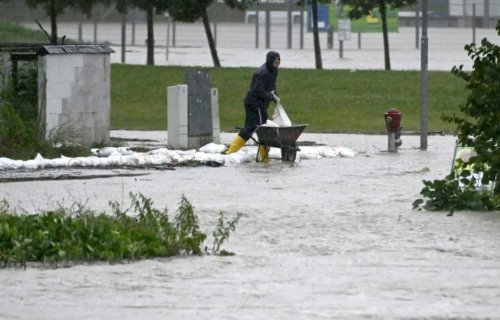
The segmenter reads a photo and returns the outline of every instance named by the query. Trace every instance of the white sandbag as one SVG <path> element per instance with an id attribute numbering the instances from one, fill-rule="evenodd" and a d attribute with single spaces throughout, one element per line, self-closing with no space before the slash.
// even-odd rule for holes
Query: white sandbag
<path id="1" fill-rule="evenodd" d="M 273 121 L 268 119 L 265 124 L 261 125 L 263 126 L 272 127 L 278 127 L 280 126 Z"/>
<path id="2" fill-rule="evenodd" d="M 222 144 L 217 144 L 212 142 L 203 146 L 198 150 L 201 152 L 208 153 L 219 154 L 226 151 L 227 149 L 227 147 L 226 146 Z"/>
<path id="3" fill-rule="evenodd" d="M 280 127 L 287 127 L 292 125 L 291 121 L 285 111 L 281 103 L 278 103 L 271 118 L 271 120 L 275 123 Z"/>

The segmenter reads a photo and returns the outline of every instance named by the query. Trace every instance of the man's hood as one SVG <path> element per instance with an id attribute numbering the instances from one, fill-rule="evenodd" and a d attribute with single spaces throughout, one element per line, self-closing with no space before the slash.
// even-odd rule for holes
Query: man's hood
<path id="1" fill-rule="evenodd" d="M 269 51 L 266 56 L 266 65 L 269 70 L 277 73 L 277 68 L 274 67 L 273 64 L 276 59 L 276 58 L 280 58 L 280 54 L 278 52 L 274 51 Z"/>

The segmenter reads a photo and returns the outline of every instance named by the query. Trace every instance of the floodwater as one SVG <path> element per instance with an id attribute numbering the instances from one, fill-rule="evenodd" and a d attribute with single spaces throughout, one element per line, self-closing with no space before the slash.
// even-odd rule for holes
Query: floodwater
<path id="1" fill-rule="evenodd" d="M 309 319 L 500 319 L 500 212 L 456 212 L 452 217 L 443 212 L 436 213 L 412 211 L 411 205 L 423 187 L 422 180 L 441 179 L 449 172 L 454 150 L 454 138 L 450 136 L 429 136 L 428 151 L 419 150 L 419 136 L 403 136 L 403 146 L 397 154 L 387 153 L 386 136 L 303 134 L 301 140 L 348 147 L 358 152 L 354 158 L 307 159 L 290 166 L 274 160 L 270 164 L 252 163 L 214 167 L 179 168 L 163 171 L 148 171 L 142 176 L 121 176 L 81 180 L 14 182 L 0 184 L 0 198 L 5 198 L 13 207 L 40 210 L 78 201 L 96 209 L 106 209 L 108 201 L 128 201 L 128 192 L 139 192 L 153 199 L 157 208 L 167 207 L 173 215 L 183 194 L 190 201 L 199 217 L 203 230 L 209 235 L 206 245 L 211 247 L 211 233 L 221 210 L 230 218 L 237 212 L 243 213 L 235 231 L 222 248 L 237 254 L 229 257 L 212 256 L 178 257 L 112 265 L 104 264 L 75 265 L 69 268 L 41 269 L 31 266 L 27 269 L 0 269 L 0 319 Z"/>
<path id="2" fill-rule="evenodd" d="M 166 46 L 168 28 L 166 23 L 155 23 L 155 48 L 154 57 L 156 65 L 190 66 L 213 67 L 213 60 L 208 47 L 203 25 L 199 23 L 176 23 L 175 34 L 171 30 L 170 45 Z M 490 28 L 428 28 L 428 70 L 450 71 L 454 66 L 464 65 L 464 70 L 472 70 L 472 62 L 463 46 L 472 42 L 478 43 L 484 38 L 488 38 L 490 42 L 499 44 L 499 36 L 492 25 Z M 332 49 L 328 48 L 327 32 L 321 32 L 319 36 L 322 49 L 322 64 L 324 69 L 381 70 L 385 69 L 382 33 L 352 33 L 349 40 L 344 40 L 342 55 L 339 51 L 338 34 L 334 34 L 334 44 Z M 219 59 L 223 67 L 257 67 L 261 65 L 267 52 L 265 28 L 262 24 L 257 37 L 255 24 L 235 23 L 218 23 L 215 37 Z M 281 68 L 315 68 L 315 59 L 313 34 L 307 31 L 303 35 L 303 49 L 300 49 L 300 27 L 297 23 L 292 26 L 291 42 L 288 46 L 287 23 L 273 23 L 269 36 L 270 48 L 281 52 Z M 98 42 L 107 42 L 115 52 L 111 56 L 111 63 L 122 63 L 122 56 L 126 64 L 146 64 L 146 49 L 143 44 L 147 37 L 145 24 L 137 24 L 135 28 L 136 36 L 133 42 L 131 33 L 127 34 L 127 47 L 123 57 L 121 45 L 121 23 L 103 23 L 99 23 L 97 38 Z M 390 32 L 389 37 L 391 64 L 391 70 L 421 70 L 421 51 L 416 45 L 419 41 L 414 27 L 400 27 L 398 32 Z M 64 22 L 58 24 L 59 34 L 78 40 L 79 22 Z M 94 42 L 94 24 L 91 22 L 82 24 L 82 34 L 84 41 Z M 31 22 L 25 26 L 40 30 L 35 23 Z M 257 49 L 256 40 L 260 42 Z"/>

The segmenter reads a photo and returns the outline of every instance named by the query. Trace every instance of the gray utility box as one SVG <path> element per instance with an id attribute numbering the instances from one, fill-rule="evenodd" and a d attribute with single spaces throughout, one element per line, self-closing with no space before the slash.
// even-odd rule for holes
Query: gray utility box
<path id="1" fill-rule="evenodd" d="M 209 78 L 208 72 L 204 71 L 188 71 L 185 76 L 186 84 L 171 86 L 167 88 L 168 136 L 168 147 L 176 149 L 194 149 L 199 148 L 211 142 L 220 143 L 219 107 L 218 100 L 218 92 L 216 88 L 211 88 Z"/>
<path id="2" fill-rule="evenodd" d="M 110 53 L 115 52 L 105 45 L 48 45 L 41 47 L 38 51 L 39 56 L 38 63 L 38 84 L 39 90 L 38 95 L 40 116 L 45 121 L 44 134 L 45 138 L 49 139 L 57 136 L 89 146 L 95 143 L 110 143 L 110 90 L 111 86 L 110 65 Z"/>

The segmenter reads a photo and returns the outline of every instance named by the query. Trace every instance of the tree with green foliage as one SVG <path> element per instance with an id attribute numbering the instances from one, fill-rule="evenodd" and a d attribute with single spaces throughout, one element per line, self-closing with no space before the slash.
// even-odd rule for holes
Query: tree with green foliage
<path id="1" fill-rule="evenodd" d="M 413 203 L 414 208 L 424 208 L 434 210 L 448 209 L 452 212 L 456 210 L 500 210 L 500 66 L 500 47 L 484 38 L 479 47 L 474 43 L 464 46 L 469 56 L 473 61 L 473 72 L 467 72 L 463 70 L 463 65 L 452 68 L 452 73 L 467 82 L 466 87 L 469 93 L 464 104 L 459 107 L 462 114 L 444 115 L 443 120 L 457 125 L 457 145 L 473 147 L 475 155 L 465 162 L 458 158 L 455 170 L 447 176 L 444 180 L 424 181 L 425 188 L 420 193 L 430 199 L 425 202 L 420 198 Z M 482 186 L 494 185 L 493 190 L 477 190 L 478 178 Z M 500 19 L 495 27 L 500 37 Z"/>
<path id="2" fill-rule="evenodd" d="M 168 0 L 168 12 L 176 21 L 189 22 L 193 22 L 201 18 L 203 23 L 208 43 L 213 61 L 215 67 L 221 67 L 220 62 L 216 48 L 215 42 L 213 37 L 207 12 L 208 7 L 209 7 L 217 1 L 215 0 Z M 247 8 L 251 5 L 256 4 L 258 0 L 224 0 L 224 3 L 231 8 L 242 10 Z"/>
<path id="3" fill-rule="evenodd" d="M 153 200 L 141 194 L 130 193 L 130 203 L 127 208 L 117 201 L 109 202 L 112 212 L 108 213 L 94 211 L 79 203 L 74 203 L 71 207 L 31 214 L 18 214 L 10 209 L 9 204 L 4 200 L 0 202 L 0 268 L 20 266 L 26 268 L 28 262 L 37 262 L 57 266 L 61 263 L 73 263 L 103 261 L 115 262 L 181 255 L 200 255 L 204 253 L 219 255 L 234 255 L 234 253 L 221 249 L 222 242 L 228 241 L 230 233 L 234 232 L 242 213 L 237 213 L 235 217 L 228 220 L 222 211 L 219 214 L 218 224 L 213 232 L 214 241 L 212 251 L 202 245 L 208 236 L 201 230 L 198 217 L 194 212 L 194 208 L 183 194 L 176 214 L 172 220 L 166 209 L 156 209 Z"/>
<path id="4" fill-rule="evenodd" d="M 58 43 L 57 21 L 57 17 L 63 13 L 66 9 L 71 8 L 78 10 L 90 17 L 92 7 L 100 0 L 25 0 L 26 5 L 31 8 L 35 8 L 42 7 L 45 12 L 50 19 L 51 29 L 50 39 L 50 43 L 54 45 Z"/>
<path id="5" fill-rule="evenodd" d="M 385 70 L 391 70 L 390 60 L 389 45 L 388 31 L 387 20 L 387 8 L 394 9 L 403 7 L 408 5 L 415 4 L 417 0 L 343 0 L 343 4 L 349 5 L 350 9 L 348 13 L 349 18 L 354 19 L 358 19 L 365 15 L 369 15 L 377 7 L 381 16 L 382 24 L 384 48 Z"/>

